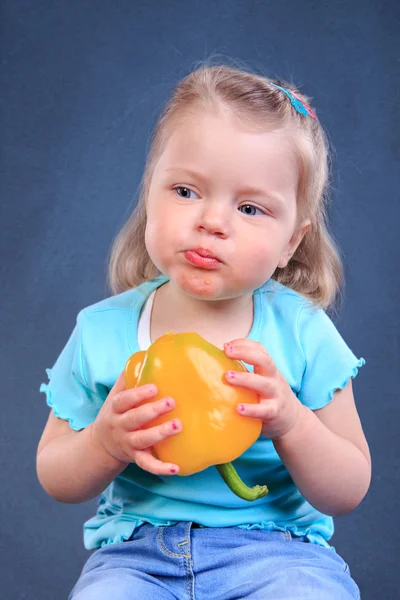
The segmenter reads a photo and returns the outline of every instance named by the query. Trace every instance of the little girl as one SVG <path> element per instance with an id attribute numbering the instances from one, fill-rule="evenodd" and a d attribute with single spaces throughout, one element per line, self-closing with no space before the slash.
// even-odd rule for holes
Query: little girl
<path id="1" fill-rule="evenodd" d="M 186 77 L 177 87 L 157 124 L 143 179 L 139 203 L 115 241 L 110 262 L 112 296 L 82 310 L 68 342 L 41 387 L 51 411 L 38 448 L 37 469 L 40 482 L 50 495 L 61 502 L 80 503 L 100 495 L 97 514 L 84 524 L 84 547 L 98 550 L 90 556 L 69 598 L 76 600 L 181 600 L 286 599 L 342 600 L 361 597 L 345 562 L 328 543 L 333 533 L 333 517 L 353 511 L 365 496 L 370 482 L 370 455 L 354 402 L 352 382 L 364 360 L 355 357 L 327 315 L 341 285 L 340 257 L 326 226 L 329 153 L 326 136 L 306 97 L 290 85 L 227 66 L 203 66 Z M 234 464 L 247 485 L 268 484 L 269 494 L 251 503 L 232 494 L 213 466 L 191 476 L 179 476 L 179 465 L 160 462 L 151 451 L 156 442 L 179 434 L 186 425 L 175 418 L 160 426 L 141 427 L 174 408 L 175 398 L 166 398 L 138 406 L 158 393 L 154 384 L 126 390 L 123 371 L 128 358 L 167 332 L 195 331 L 249 368 L 249 372 L 226 372 L 226 383 L 256 391 L 260 403 L 236 406 L 243 419 L 262 418 L 263 428 L 259 438 Z"/>

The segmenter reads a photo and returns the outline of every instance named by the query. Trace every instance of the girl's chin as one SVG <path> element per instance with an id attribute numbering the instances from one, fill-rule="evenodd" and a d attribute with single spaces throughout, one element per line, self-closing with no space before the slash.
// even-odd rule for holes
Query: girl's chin
<path id="1" fill-rule="evenodd" d="M 186 293 L 197 298 L 212 299 L 220 296 L 222 289 L 220 278 L 215 276 L 215 273 L 204 270 L 197 273 L 188 273 L 182 274 L 175 280 L 177 285 Z"/>

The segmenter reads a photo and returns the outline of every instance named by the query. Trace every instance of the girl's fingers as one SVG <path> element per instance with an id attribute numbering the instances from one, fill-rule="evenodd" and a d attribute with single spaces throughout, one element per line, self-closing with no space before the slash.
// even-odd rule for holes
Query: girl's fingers
<path id="1" fill-rule="evenodd" d="M 175 407 L 175 400 L 169 397 L 167 397 L 160 400 L 150 402 L 138 407 L 126 411 L 121 417 L 123 425 L 127 430 L 132 432 L 140 428 L 144 425 L 161 415 L 170 411 Z"/>
<path id="2" fill-rule="evenodd" d="M 263 398 L 273 398 L 276 394 L 276 386 L 273 379 L 265 377 L 266 376 L 248 372 L 229 371 L 225 373 L 225 378 L 226 382 L 232 385 L 243 387 L 253 391 Z"/>
<path id="3" fill-rule="evenodd" d="M 227 344 L 226 343 L 224 349 L 226 355 L 230 358 L 241 361 L 254 366 L 255 373 L 266 376 L 275 376 L 277 369 L 275 363 L 263 346 L 259 343 L 252 340 L 238 340 Z"/>
<path id="4" fill-rule="evenodd" d="M 174 419 L 161 425 L 155 426 L 148 429 L 141 429 L 134 431 L 130 434 L 130 444 L 133 450 L 143 450 L 152 447 L 157 443 L 171 436 L 179 433 L 182 429 L 182 424 L 178 419 Z"/>
<path id="5" fill-rule="evenodd" d="M 136 451 L 135 456 L 135 463 L 141 468 L 147 471 L 156 475 L 171 475 L 179 473 L 179 466 L 175 464 L 169 463 L 164 463 L 153 456 L 150 450 L 149 449 L 143 450 Z"/>
<path id="6" fill-rule="evenodd" d="M 278 413 L 278 406 L 276 400 L 267 400 L 261 402 L 258 404 L 241 404 L 237 405 L 237 412 L 245 417 L 249 417 L 262 419 L 264 423 L 268 421 L 273 421 L 276 417 Z"/>
<path id="7" fill-rule="evenodd" d="M 143 401 L 154 397 L 159 392 L 156 386 L 152 384 L 147 384 L 133 389 L 125 389 L 118 392 L 113 398 L 113 408 L 116 413 L 122 414 L 138 405 Z M 118 382 L 120 378 L 116 381 Z"/>

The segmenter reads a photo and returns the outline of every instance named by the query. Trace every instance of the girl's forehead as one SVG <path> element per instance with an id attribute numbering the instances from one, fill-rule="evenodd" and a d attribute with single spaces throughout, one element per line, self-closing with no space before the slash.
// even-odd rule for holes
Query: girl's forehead
<path id="1" fill-rule="evenodd" d="M 173 125 L 169 127 L 167 145 L 177 140 L 181 142 L 189 138 L 194 139 L 199 143 L 203 143 L 210 139 L 213 140 L 217 138 L 222 141 L 237 138 L 251 140 L 255 143 L 259 143 L 267 140 L 276 144 L 288 142 L 293 136 L 293 132 L 287 127 L 271 123 L 265 123 L 257 122 L 253 119 L 240 118 L 232 113 L 226 112 L 199 111 L 195 112 L 191 111 L 183 114 Z"/>
<path id="2" fill-rule="evenodd" d="M 297 179 L 298 166 L 290 134 L 286 129 L 266 129 L 242 126 L 231 118 L 218 115 L 200 114 L 198 115 L 189 115 L 178 124 L 171 133 L 166 143 L 157 165 L 157 171 L 166 173 L 175 170 L 203 171 L 206 176 L 221 179 L 225 177 L 234 178 L 242 174 L 247 178 L 259 180 L 259 185 L 274 182 L 278 185 L 288 180 Z"/>

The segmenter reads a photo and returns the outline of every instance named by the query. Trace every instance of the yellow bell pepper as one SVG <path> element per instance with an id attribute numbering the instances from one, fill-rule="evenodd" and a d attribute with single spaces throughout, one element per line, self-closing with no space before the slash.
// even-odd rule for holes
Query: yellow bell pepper
<path id="1" fill-rule="evenodd" d="M 156 418 L 143 427 L 146 428 L 161 424 L 174 418 L 180 419 L 183 426 L 181 432 L 154 445 L 154 453 L 160 460 L 177 464 L 180 469 L 179 475 L 189 475 L 214 465 L 231 490 L 241 498 L 251 501 L 265 496 L 268 491 L 267 486 L 256 486 L 250 488 L 244 484 L 231 463 L 253 444 L 260 435 L 262 427 L 262 419 L 244 418 L 237 413 L 236 406 L 240 403 L 258 403 L 258 397 L 256 393 L 241 387 L 232 386 L 225 382 L 223 375 L 227 370 L 246 371 L 245 366 L 241 362 L 228 358 L 224 352 L 195 333 L 169 333 L 157 339 L 147 350 L 135 353 L 128 359 L 125 369 L 125 384 L 128 389 L 150 383 L 158 387 L 158 395 L 142 404 L 168 396 L 174 398 L 176 405 L 171 411 Z"/>

